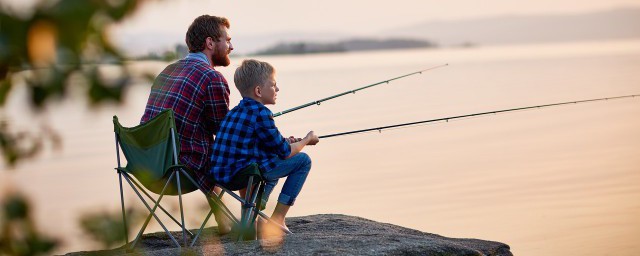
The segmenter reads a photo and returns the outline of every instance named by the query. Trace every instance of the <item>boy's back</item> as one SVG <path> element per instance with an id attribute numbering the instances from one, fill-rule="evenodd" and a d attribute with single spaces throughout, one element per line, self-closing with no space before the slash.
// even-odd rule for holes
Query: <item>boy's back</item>
<path id="1" fill-rule="evenodd" d="M 222 122 L 215 139 L 211 158 L 212 166 L 209 173 L 212 179 L 208 180 L 200 180 L 203 186 L 216 182 L 229 185 L 236 174 L 250 164 L 254 163 L 259 164 L 262 178 L 265 182 L 264 191 L 261 199 L 265 204 L 279 179 L 287 177 L 278 198 L 278 202 L 271 217 L 272 221 L 286 230 L 285 216 L 299 194 L 311 168 L 311 160 L 309 156 L 301 151 L 306 145 L 314 145 L 320 141 L 312 130 L 303 138 L 290 137 L 286 139 L 282 136 L 275 125 L 272 113 L 265 105 L 275 104 L 279 88 L 276 81 L 275 70 L 269 63 L 252 60 L 245 60 L 236 70 L 234 77 L 235 84 L 243 98 L 239 105 L 230 111 Z"/>
<path id="2" fill-rule="evenodd" d="M 253 99 L 246 97 L 235 107 L 227 114 L 221 124 L 214 143 L 211 159 L 212 167 L 210 172 L 218 182 L 229 183 L 232 177 L 251 163 L 258 163 L 263 171 L 269 171 L 275 167 L 275 161 L 278 159 L 285 159 L 290 153 L 290 146 L 286 139 L 280 133 L 275 125 L 271 111 L 261 103 Z"/>

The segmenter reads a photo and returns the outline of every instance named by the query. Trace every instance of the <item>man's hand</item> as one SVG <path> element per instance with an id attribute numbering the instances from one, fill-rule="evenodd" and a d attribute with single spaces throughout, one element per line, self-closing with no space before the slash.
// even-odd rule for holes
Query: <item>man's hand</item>
<path id="1" fill-rule="evenodd" d="M 304 140 L 307 140 L 307 145 L 316 145 L 319 141 L 319 139 L 317 135 L 312 131 L 311 131 L 305 136 Z"/>

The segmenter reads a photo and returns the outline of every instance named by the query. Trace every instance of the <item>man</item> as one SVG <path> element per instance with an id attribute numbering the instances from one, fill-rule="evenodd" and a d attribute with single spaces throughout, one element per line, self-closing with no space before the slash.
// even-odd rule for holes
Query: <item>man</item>
<path id="1" fill-rule="evenodd" d="M 229 110 L 229 86 L 222 74 L 213 68 L 217 66 L 228 66 L 230 62 L 229 55 L 233 49 L 229 32 L 230 24 L 227 18 L 205 15 L 196 18 L 190 26 L 186 34 L 186 43 L 189 49 L 189 54 L 183 59 L 169 65 L 156 77 L 152 87 L 141 123 L 149 120 L 165 109 L 173 109 L 175 116 L 176 128 L 180 138 L 180 163 L 185 165 L 196 173 L 197 179 L 206 191 L 210 191 L 214 185 L 203 178 L 210 168 L 210 154 L 215 135 L 221 122 Z M 228 221 L 216 208 L 215 213 L 220 233 L 228 233 L 231 228 Z"/>

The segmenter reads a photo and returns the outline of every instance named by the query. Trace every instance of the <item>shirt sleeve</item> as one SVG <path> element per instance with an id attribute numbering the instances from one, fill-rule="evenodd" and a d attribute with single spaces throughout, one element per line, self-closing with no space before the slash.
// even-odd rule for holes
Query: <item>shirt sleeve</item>
<path id="1" fill-rule="evenodd" d="M 220 124 L 229 110 L 229 95 L 230 93 L 227 81 L 220 73 L 214 71 L 215 75 L 211 76 L 210 84 L 207 87 L 207 99 L 205 99 L 205 103 L 206 107 L 210 111 L 207 111 L 206 121 L 210 124 L 213 134 L 216 134 L 220 126 Z"/>
<path id="2" fill-rule="evenodd" d="M 266 110 L 260 111 L 260 112 L 256 121 L 256 131 L 257 135 L 260 140 L 259 144 L 269 152 L 276 154 L 279 158 L 284 159 L 290 155 L 291 149 L 289 144 L 286 140 L 281 134 L 275 125 L 272 114 Z"/>

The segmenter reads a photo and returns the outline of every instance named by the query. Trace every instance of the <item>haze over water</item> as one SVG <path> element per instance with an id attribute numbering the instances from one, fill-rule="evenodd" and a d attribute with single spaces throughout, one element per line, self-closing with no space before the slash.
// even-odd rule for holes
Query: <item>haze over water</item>
<path id="1" fill-rule="evenodd" d="M 493 240 L 509 244 L 514 255 L 632 255 L 640 249 L 636 239 L 640 236 L 640 161 L 637 156 L 640 151 L 640 98 L 635 98 L 526 111 L 409 128 L 324 139 L 317 146 L 304 148 L 314 161 L 312 171 L 290 216 L 330 213 L 353 215 L 451 237 Z M 502 109 L 640 93 L 640 40 L 446 49 L 429 49 L 295 56 L 257 57 L 276 66 L 279 89 L 277 105 L 269 107 L 276 112 L 341 92 L 444 63 L 450 66 L 399 80 L 278 117 L 275 121 L 285 135 L 304 136 L 309 129 L 321 135 L 345 131 Z M 87 240 L 76 224 L 81 213 L 105 209 L 120 210 L 111 117 L 117 114 L 124 125 L 132 126 L 140 122 L 150 87 L 146 84 L 132 87 L 124 105 L 90 110 L 79 100 L 65 102 L 48 109 L 50 121 L 63 137 L 64 149 L 19 166 L 15 172 L 0 171 L 2 187 L 17 186 L 33 200 L 37 222 L 47 233 L 66 238 L 61 252 L 93 249 L 97 246 Z M 195 228 L 204 215 L 195 211 L 205 204 L 200 195 L 193 193 L 186 198 L 188 226 Z M 241 99 L 233 86 L 232 74 L 241 59 L 233 59 L 231 67 L 219 68 L 230 83 L 232 108 Z M 167 63 L 144 62 L 131 64 L 158 74 Z M 7 104 L 7 111 L 25 111 L 24 103 L 14 99 Z M 127 191 L 127 205 L 139 205 L 131 191 Z M 32 117 L 27 113 L 14 122 L 27 123 Z M 275 192 L 267 208 L 269 214 L 274 208 Z M 161 230 L 156 224 L 150 230 Z"/>

